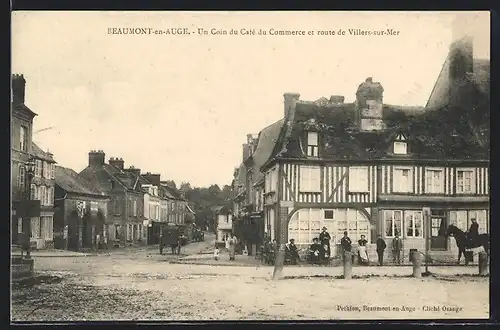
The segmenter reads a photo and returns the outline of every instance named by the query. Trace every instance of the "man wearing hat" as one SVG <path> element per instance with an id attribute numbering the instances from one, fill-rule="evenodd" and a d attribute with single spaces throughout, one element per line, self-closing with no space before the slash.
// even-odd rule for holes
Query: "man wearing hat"
<path id="1" fill-rule="evenodd" d="M 330 243 L 331 237 L 329 233 L 327 232 L 327 228 L 323 227 L 321 232 L 319 236 L 319 238 L 322 248 L 322 253 L 321 258 L 322 260 L 326 260 L 330 258 Z"/>

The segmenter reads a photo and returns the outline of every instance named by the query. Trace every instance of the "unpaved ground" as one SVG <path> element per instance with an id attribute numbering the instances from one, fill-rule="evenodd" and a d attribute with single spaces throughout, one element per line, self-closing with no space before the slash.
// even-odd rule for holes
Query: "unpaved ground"
<path id="1" fill-rule="evenodd" d="M 133 256 L 123 254 L 76 258 L 41 258 L 35 261 L 37 272 L 60 276 L 64 279 L 58 283 L 17 288 L 13 289 L 12 320 L 168 320 L 307 319 L 392 319 L 487 318 L 489 309 L 489 278 L 474 276 L 478 269 L 470 267 L 431 267 L 430 271 L 437 275 L 420 279 L 409 278 L 411 267 L 355 267 L 352 274 L 362 277 L 349 280 L 339 279 L 342 269 L 335 267 L 285 267 L 286 279 L 278 281 L 271 280 L 273 267 L 202 266 L 194 265 L 170 264 L 157 258 Z M 370 310 L 363 310 L 363 305 L 369 306 Z"/>

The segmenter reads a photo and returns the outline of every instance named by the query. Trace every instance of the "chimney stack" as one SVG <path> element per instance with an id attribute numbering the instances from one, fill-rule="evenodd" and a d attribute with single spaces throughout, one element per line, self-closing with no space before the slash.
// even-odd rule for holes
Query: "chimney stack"
<path id="1" fill-rule="evenodd" d="M 286 118 L 289 112 L 294 111 L 296 104 L 299 100 L 300 98 L 300 94 L 296 93 L 285 93 L 284 96 L 284 117 Z"/>
<path id="2" fill-rule="evenodd" d="M 161 182 L 160 178 L 161 176 L 160 174 L 147 172 L 147 173 L 142 175 L 142 177 L 143 177 L 152 184 L 156 186 L 160 186 Z"/>
<path id="3" fill-rule="evenodd" d="M 140 168 L 136 168 L 133 166 L 131 166 L 127 169 L 124 170 L 132 173 L 136 176 L 140 176 L 141 174 L 141 170 Z"/>
<path id="4" fill-rule="evenodd" d="M 359 85 L 356 94 L 356 101 L 355 105 L 356 109 L 356 123 L 359 130 L 364 131 L 378 131 L 384 129 L 383 116 L 383 94 L 384 90 L 382 86 L 379 82 L 374 82 L 372 77 L 368 77 L 363 83 Z"/>
<path id="5" fill-rule="evenodd" d="M 473 38 L 469 36 L 466 36 L 462 38 L 453 42 L 450 48 L 450 64 L 449 68 L 450 78 L 451 81 L 456 81 L 465 78 L 466 74 L 473 72 Z"/>
<path id="6" fill-rule="evenodd" d="M 24 104 L 25 100 L 25 88 L 26 82 L 23 75 L 21 74 L 13 74 L 12 77 L 12 101 L 17 103 L 21 103 Z"/>
<path id="7" fill-rule="evenodd" d="M 243 144 L 242 145 L 243 153 L 243 157 L 242 161 L 244 162 L 250 155 L 249 148 L 249 144 L 247 143 Z"/>
<path id="8" fill-rule="evenodd" d="M 91 150 L 88 155 L 89 157 L 89 166 L 97 167 L 99 166 L 103 166 L 105 163 L 105 153 L 102 151 L 104 150 Z"/>
<path id="9" fill-rule="evenodd" d="M 124 160 L 121 158 L 116 157 L 111 157 L 109 160 L 109 164 L 113 166 L 114 166 L 120 170 L 123 170 L 124 168 Z"/>

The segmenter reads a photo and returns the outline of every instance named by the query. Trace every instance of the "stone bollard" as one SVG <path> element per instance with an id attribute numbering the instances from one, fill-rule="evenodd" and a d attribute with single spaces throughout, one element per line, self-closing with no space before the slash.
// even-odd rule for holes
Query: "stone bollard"
<path id="1" fill-rule="evenodd" d="M 421 269 L 421 255 L 419 251 L 417 250 L 413 250 L 415 251 L 411 251 L 411 258 L 413 269 L 413 277 L 417 278 L 421 278 L 422 274 Z"/>
<path id="2" fill-rule="evenodd" d="M 478 260 L 479 270 L 479 274 L 480 276 L 484 276 L 488 275 L 488 256 L 486 252 L 480 252 L 479 255 Z"/>
<path id="3" fill-rule="evenodd" d="M 344 251 L 343 265 L 343 269 L 344 279 L 351 279 L 352 275 L 352 260 L 353 262 L 352 253 L 349 251 Z"/>
<path id="4" fill-rule="evenodd" d="M 284 246 L 276 250 L 275 255 L 275 265 L 273 273 L 273 279 L 278 280 L 283 278 L 283 270 L 285 258 L 285 253 Z"/>

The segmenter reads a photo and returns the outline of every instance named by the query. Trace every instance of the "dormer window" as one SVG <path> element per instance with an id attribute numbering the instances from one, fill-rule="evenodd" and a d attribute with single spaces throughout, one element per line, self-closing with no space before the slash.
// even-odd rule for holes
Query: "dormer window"
<path id="1" fill-rule="evenodd" d="M 408 153 L 407 142 L 406 137 L 402 134 L 398 134 L 396 138 L 393 143 L 393 153 L 399 155 L 405 155 Z"/>
<path id="2" fill-rule="evenodd" d="M 318 133 L 316 132 L 310 131 L 308 132 L 307 133 L 307 156 L 314 157 L 318 157 Z"/>

